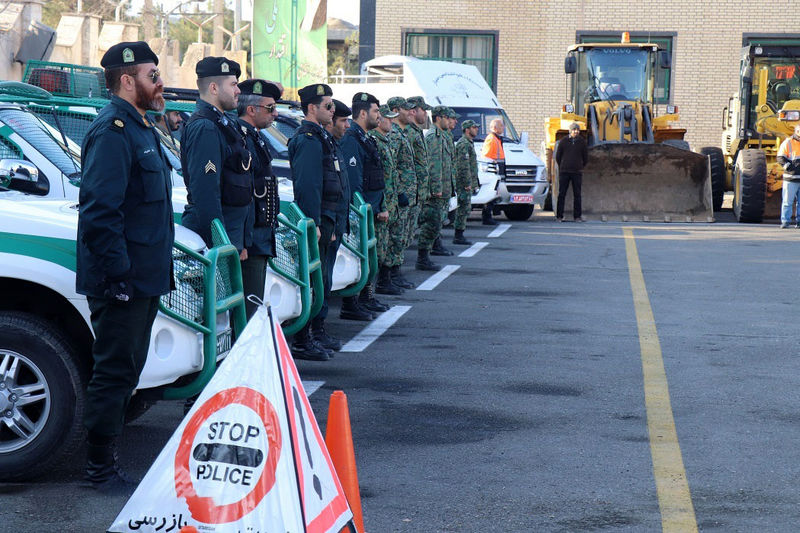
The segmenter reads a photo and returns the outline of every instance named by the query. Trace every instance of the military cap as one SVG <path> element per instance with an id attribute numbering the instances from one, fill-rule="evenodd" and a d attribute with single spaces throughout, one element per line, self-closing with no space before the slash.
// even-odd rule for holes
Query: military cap
<path id="1" fill-rule="evenodd" d="M 303 87 L 297 91 L 302 104 L 309 102 L 317 97 L 328 96 L 332 96 L 333 93 L 330 87 L 326 84 L 314 84 Z"/>
<path id="2" fill-rule="evenodd" d="M 253 95 L 257 96 L 270 97 L 277 101 L 281 96 L 281 92 L 278 86 L 272 83 L 262 79 L 249 79 L 239 83 L 238 86 L 242 95 Z"/>
<path id="3" fill-rule="evenodd" d="M 446 107 L 447 117 L 452 118 L 458 118 L 460 115 L 457 114 L 452 108 Z"/>
<path id="4" fill-rule="evenodd" d="M 359 92 L 354 95 L 352 100 L 352 104 L 356 104 L 358 102 L 374 103 L 380 106 L 380 101 L 376 97 L 371 94 L 364 92 Z"/>
<path id="5" fill-rule="evenodd" d="M 470 119 L 468 119 L 463 122 L 461 126 L 462 130 L 462 131 L 467 129 L 471 127 L 476 127 L 479 125 Z"/>
<path id="6" fill-rule="evenodd" d="M 407 102 L 405 98 L 399 96 L 395 96 L 388 99 L 387 104 L 390 109 L 393 109 L 398 107 L 402 107 L 406 108 Z"/>
<path id="7" fill-rule="evenodd" d="M 224 57 L 216 57 L 210 56 L 202 59 L 197 63 L 195 69 L 198 79 L 210 77 L 234 75 L 238 78 L 241 74 L 241 70 L 240 66 L 237 62 Z"/>
<path id="8" fill-rule="evenodd" d="M 387 104 L 386 104 L 379 106 L 379 111 L 382 116 L 386 118 L 393 118 L 398 117 L 399 113 L 391 111 L 391 110 Z"/>
<path id="9" fill-rule="evenodd" d="M 447 106 L 443 106 L 439 105 L 432 108 L 431 113 L 432 117 L 434 117 L 434 118 L 438 116 L 443 117 L 448 117 L 449 115 Z"/>
<path id="10" fill-rule="evenodd" d="M 122 42 L 114 45 L 108 49 L 101 59 L 101 66 L 106 69 L 110 69 L 152 62 L 157 65 L 159 61 L 158 58 L 146 42 L 141 41 L 135 42 Z"/>
<path id="11" fill-rule="evenodd" d="M 421 108 L 426 111 L 430 110 L 433 108 L 427 104 L 422 96 L 414 96 L 407 99 L 407 104 L 413 104 L 413 106 Z"/>
<path id="12" fill-rule="evenodd" d="M 351 109 L 345 104 L 339 100 L 333 99 L 333 102 L 335 106 L 334 117 L 349 117 L 352 113 Z"/>

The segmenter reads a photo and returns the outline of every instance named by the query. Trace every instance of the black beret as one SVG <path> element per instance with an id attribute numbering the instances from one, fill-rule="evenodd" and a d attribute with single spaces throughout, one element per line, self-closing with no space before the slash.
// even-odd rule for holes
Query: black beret
<path id="1" fill-rule="evenodd" d="M 358 102 L 362 102 L 373 103 L 380 106 L 380 101 L 376 97 L 371 94 L 364 92 L 358 92 L 353 96 L 352 103 L 355 104 Z"/>
<path id="2" fill-rule="evenodd" d="M 339 100 L 333 99 L 333 102 L 335 106 L 334 117 L 349 117 L 352 113 L 351 109 L 345 104 Z"/>
<path id="3" fill-rule="evenodd" d="M 198 79 L 209 77 L 226 76 L 233 75 L 238 78 L 241 74 L 241 70 L 240 66 L 237 62 L 224 57 L 216 57 L 210 56 L 202 59 L 197 63 L 195 69 Z"/>
<path id="4" fill-rule="evenodd" d="M 238 86 L 242 95 L 253 95 L 266 97 L 270 97 L 277 101 L 281 96 L 281 92 L 278 86 L 272 83 L 262 79 L 249 79 L 239 83 Z"/>
<path id="5" fill-rule="evenodd" d="M 135 42 L 122 42 L 114 45 L 106 51 L 101 60 L 101 67 L 108 69 L 117 68 L 151 62 L 158 65 L 158 58 L 146 42 L 141 41 Z"/>
<path id="6" fill-rule="evenodd" d="M 329 96 L 333 95 L 331 88 L 326 84 L 314 84 L 303 87 L 297 91 L 302 104 L 309 102 L 316 97 Z"/>

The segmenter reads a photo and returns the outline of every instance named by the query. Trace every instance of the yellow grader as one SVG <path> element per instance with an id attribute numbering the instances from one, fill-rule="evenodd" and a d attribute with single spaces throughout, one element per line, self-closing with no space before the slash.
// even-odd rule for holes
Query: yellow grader
<path id="1" fill-rule="evenodd" d="M 711 161 L 714 204 L 721 204 L 724 192 L 730 190 L 734 191 L 733 210 L 738 222 L 761 222 L 765 218 L 776 218 L 780 216 L 783 168 L 777 161 L 777 152 L 783 140 L 792 135 L 795 126 L 800 124 L 800 46 L 769 45 L 746 45 L 742 50 L 739 91 L 730 98 L 723 114 L 722 147 L 704 147 L 701 151 L 709 156 Z"/>
<path id="2" fill-rule="evenodd" d="M 555 208 L 558 196 L 558 168 L 553 156 L 556 143 L 568 135 L 569 125 L 574 122 L 579 124 L 589 146 L 589 161 L 584 171 L 582 184 L 583 216 L 590 219 L 634 221 L 713 221 L 709 160 L 707 156 L 692 152 L 684 138 L 686 130 L 671 126 L 679 118 L 675 106 L 667 106 L 667 114 L 655 116 L 654 98 L 657 75 L 672 65 L 670 55 L 653 43 L 631 43 L 625 32 L 620 43 L 583 43 L 570 47 L 565 62 L 565 73 L 570 76 L 571 97 L 558 117 L 545 119 L 545 148 L 552 203 Z M 570 191 L 565 202 L 565 212 L 570 213 L 572 200 Z"/>

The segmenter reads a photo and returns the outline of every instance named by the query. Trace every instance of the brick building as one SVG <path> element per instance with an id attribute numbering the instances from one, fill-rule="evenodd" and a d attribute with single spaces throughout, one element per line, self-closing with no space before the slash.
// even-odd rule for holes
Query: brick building
<path id="1" fill-rule="evenodd" d="M 529 132 L 531 148 L 538 153 L 543 137 L 544 118 L 556 114 L 568 97 L 563 66 L 567 48 L 575 43 L 602 40 L 619 40 L 622 31 L 631 32 L 632 41 L 652 40 L 671 51 L 673 65 L 668 79 L 657 93 L 659 103 L 677 105 L 681 116 L 680 126 L 688 128 L 687 139 L 694 149 L 707 145 L 720 146 L 722 114 L 730 96 L 737 90 L 741 47 L 745 42 L 779 40 L 800 44 L 800 33 L 776 34 L 775 15 L 796 12 L 798 2 L 785 0 L 767 2 L 674 0 L 669 2 L 646 0 L 404 0 L 361 0 L 361 61 L 377 56 L 395 54 L 453 60 L 475 64 L 491 84 L 518 130 Z"/>

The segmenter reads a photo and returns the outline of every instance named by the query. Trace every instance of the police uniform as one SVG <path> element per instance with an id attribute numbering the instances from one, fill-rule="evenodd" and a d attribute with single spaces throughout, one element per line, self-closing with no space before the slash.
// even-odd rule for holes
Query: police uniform
<path id="1" fill-rule="evenodd" d="M 247 260 L 242 262 L 242 278 L 245 295 L 253 294 L 263 300 L 266 280 L 266 271 L 268 258 L 276 256 L 275 231 L 277 227 L 277 216 L 280 210 L 280 202 L 277 181 L 271 166 L 272 157 L 269 151 L 268 142 L 257 128 L 239 117 L 238 123 L 246 141 L 248 150 L 252 156 L 251 166 L 253 185 L 253 197 L 245 224 L 244 246 L 247 250 Z M 238 84 L 242 95 L 253 95 L 271 97 L 276 101 L 280 99 L 281 93 L 277 86 L 264 80 L 250 79 Z M 248 319 L 256 311 L 257 305 L 247 300 L 246 304 Z"/>
<path id="2" fill-rule="evenodd" d="M 240 251 L 244 248 L 245 224 L 253 200 L 252 155 L 247 148 L 245 139 L 236 121 L 200 97 L 196 104 L 196 109 L 184 127 L 181 145 L 181 161 L 184 179 L 187 189 L 187 201 L 181 224 L 202 236 L 208 246 L 212 246 L 211 224 L 214 219 L 220 219 L 232 244 Z M 239 64 L 223 57 L 206 57 L 197 63 L 196 70 L 198 78 L 222 76 L 240 76 Z"/>
<path id="3" fill-rule="evenodd" d="M 305 215 L 313 220 L 320 232 L 318 244 L 323 273 L 327 270 L 328 248 L 335 230 L 339 205 L 343 195 L 341 167 L 332 139 L 322 126 L 309 120 L 302 120 L 301 125 L 290 140 L 288 146 L 295 201 Z M 311 336 L 310 329 L 311 324 L 307 324 L 293 337 L 292 352 L 295 357 L 322 360 L 328 360 L 333 353 L 320 346 Z M 330 88 L 327 84 L 315 84 L 301 88 L 298 92 L 302 104 L 333 94 Z M 329 293 L 331 287 L 327 286 L 324 293 Z M 317 327 L 321 326 L 317 320 Z"/>
<path id="4" fill-rule="evenodd" d="M 170 172 L 161 150 L 158 135 L 153 126 L 131 103 L 115 94 L 99 113 L 87 132 L 82 145 L 82 181 L 79 194 L 80 205 L 76 249 L 76 291 L 87 296 L 95 338 L 92 348 L 94 364 L 88 386 L 84 422 L 88 431 L 89 451 L 87 478 L 94 487 L 105 490 L 109 483 L 129 481 L 120 476 L 113 451 L 113 439 L 121 433 L 125 412 L 147 358 L 151 330 L 158 308 L 159 297 L 169 292 L 173 284 L 171 261 L 174 236 Z M 159 61 L 145 42 L 124 42 L 111 47 L 102 58 L 101 63 L 107 70 Z"/>

